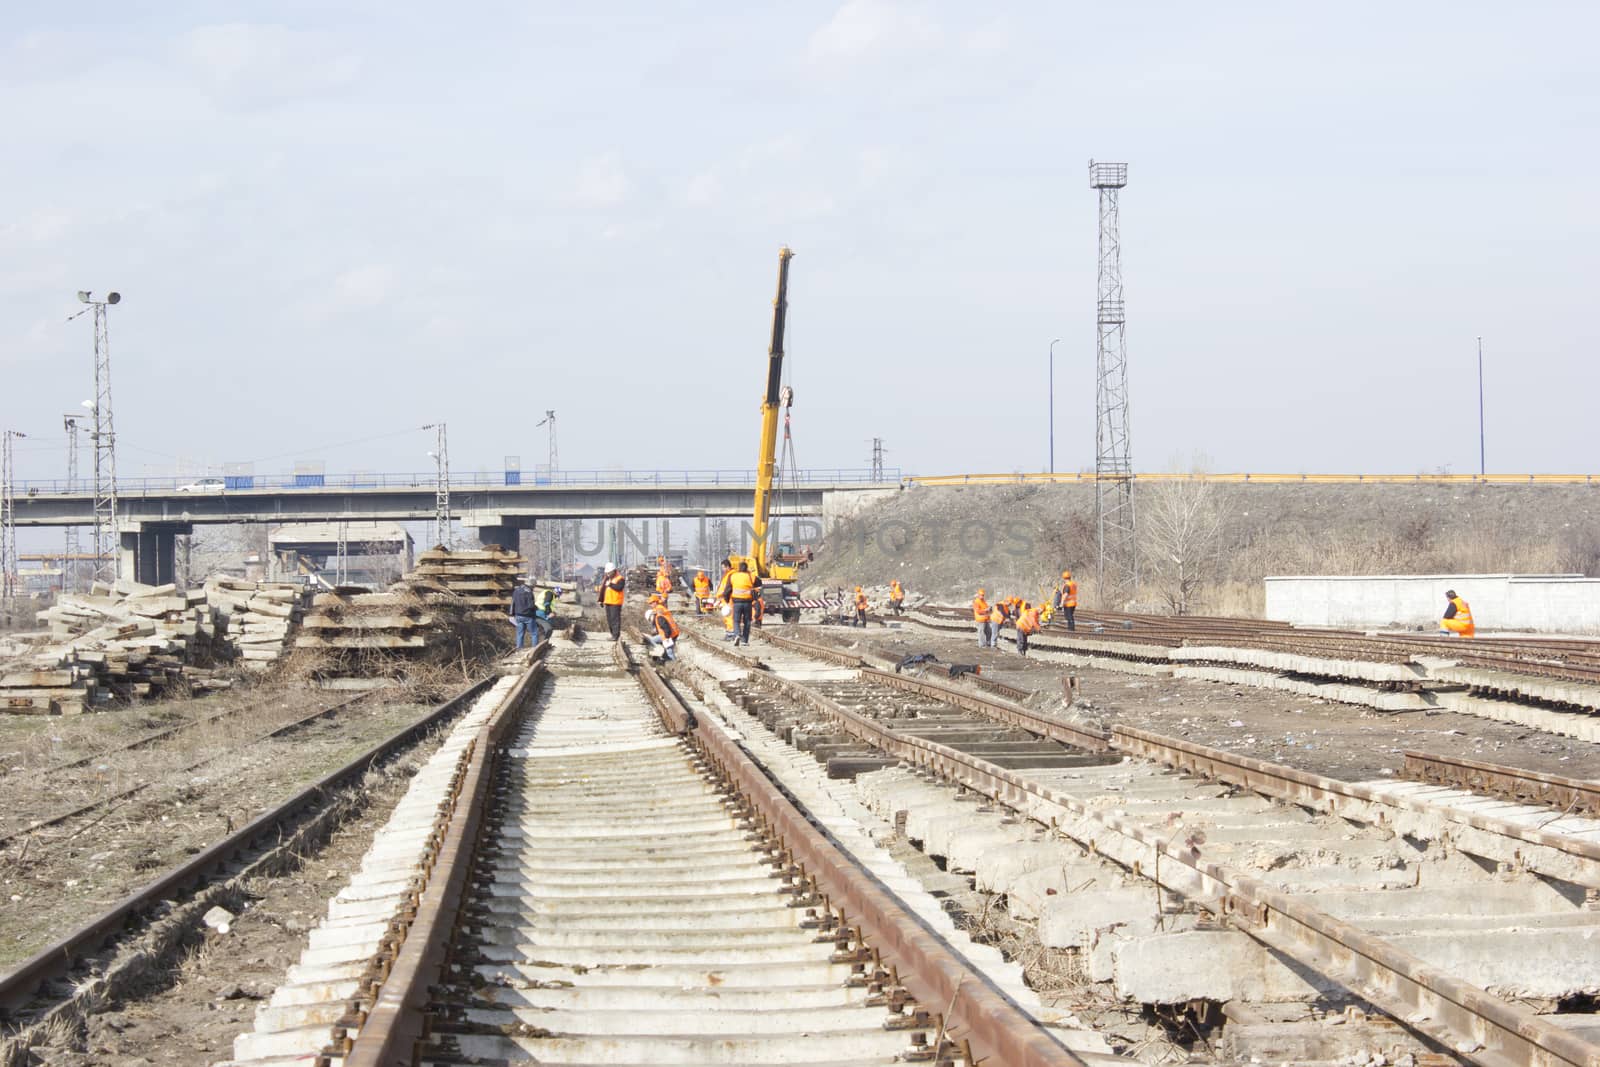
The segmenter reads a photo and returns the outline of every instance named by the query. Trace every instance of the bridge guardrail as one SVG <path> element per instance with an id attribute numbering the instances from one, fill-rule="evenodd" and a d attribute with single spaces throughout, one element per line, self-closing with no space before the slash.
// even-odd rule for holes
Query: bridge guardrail
<path id="1" fill-rule="evenodd" d="M 688 469 L 680 470 L 564 470 L 551 473 L 525 471 L 451 472 L 451 489 L 480 489 L 527 486 L 561 488 L 600 488 L 620 486 L 750 486 L 756 481 L 755 469 Z M 358 490 L 406 489 L 432 489 L 436 483 L 434 471 L 415 473 L 357 473 L 337 475 L 316 475 L 314 480 L 304 475 L 226 475 L 226 489 L 196 492 L 201 495 L 225 492 L 319 488 Z M 796 476 L 780 480 L 779 487 L 827 484 L 888 485 L 902 482 L 899 468 L 886 469 L 877 477 L 870 469 L 824 468 L 798 471 Z M 117 492 L 125 496 L 176 492 L 197 480 L 192 477 L 118 479 Z M 18 496 L 90 494 L 93 482 L 81 477 L 72 483 L 62 480 L 18 481 L 16 491 Z"/>

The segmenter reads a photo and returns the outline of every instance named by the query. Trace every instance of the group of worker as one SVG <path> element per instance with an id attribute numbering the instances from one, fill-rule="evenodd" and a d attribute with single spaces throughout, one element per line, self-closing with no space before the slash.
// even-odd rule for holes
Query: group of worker
<path id="1" fill-rule="evenodd" d="M 512 591 L 510 616 L 515 628 L 514 649 L 522 649 L 525 636 L 530 648 L 549 638 L 553 630 L 553 621 L 555 590 L 549 587 L 536 591 L 518 578 Z"/>
<path id="2" fill-rule="evenodd" d="M 980 587 L 971 604 L 980 648 L 998 648 L 1001 630 L 1008 625 L 1015 629 L 1017 652 L 1027 655 L 1030 638 L 1037 633 L 1058 613 L 1064 617 L 1068 630 L 1075 630 L 1075 612 L 1078 600 L 1078 585 L 1070 570 L 1062 570 L 1060 581 L 1052 591 L 1049 602 L 1031 602 L 1020 597 L 997 598 L 992 604 L 987 598 L 987 591 Z"/>

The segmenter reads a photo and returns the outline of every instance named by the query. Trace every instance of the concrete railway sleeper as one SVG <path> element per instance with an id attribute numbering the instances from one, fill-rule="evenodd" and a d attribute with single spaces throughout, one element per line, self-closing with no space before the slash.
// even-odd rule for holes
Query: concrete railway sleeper
<path id="1" fill-rule="evenodd" d="M 902 906 L 878 877 L 866 873 L 824 835 L 713 715 L 686 707 L 650 667 L 631 664 L 626 643 L 557 640 L 546 677 L 517 712 L 485 724 L 449 803 L 425 884 L 405 918 L 404 942 L 386 965 L 369 1009 L 345 1003 L 329 1005 L 344 1031 L 323 1049 L 347 1066 L 489 1062 L 596 1063 L 854 1064 L 914 1061 L 1034 1065 L 1118 1062 L 1108 1054 L 1072 1052 Z"/>
<path id="2" fill-rule="evenodd" d="M 1096 966 L 1109 969 L 1123 995 L 1154 1003 L 1250 999 L 1251 990 L 1306 997 L 1349 994 L 1378 1007 L 1441 1054 L 1483 1064 L 1600 1064 L 1600 1019 L 1584 1011 L 1600 984 L 1600 956 L 1587 949 L 1600 924 L 1583 888 L 1594 884 L 1593 843 L 1538 839 L 1540 831 L 1474 814 L 1416 807 L 1348 785 L 1237 757 L 1126 730 L 1112 731 L 1112 744 L 1147 758 L 1115 765 L 1009 769 L 952 745 L 900 731 L 897 722 L 857 709 L 882 700 L 882 680 L 863 679 L 854 697 L 838 682 L 774 653 L 754 657 L 695 637 L 694 663 L 714 672 L 717 658 L 744 667 L 726 680 L 754 714 L 792 738 L 823 731 L 841 734 L 901 766 L 861 772 L 857 790 L 958 869 L 977 869 L 1037 917 L 1045 944 L 1082 945 Z M 1093 879 L 1101 856 L 1186 903 L 1187 919 L 1149 910 L 1150 891 L 1132 884 L 1075 894 L 1073 880 Z M 935 782 L 953 783 L 1051 828 L 1060 844 L 1021 835 L 998 814 L 983 814 Z M 1212 955 L 1212 976 L 1186 979 L 1178 960 Z M 1529 875 L 1521 854 L 1545 849 L 1549 877 Z M 1464 846 L 1501 857 L 1488 871 L 1464 857 Z M 1212 777 L 1201 783 L 1146 761 L 1159 761 Z"/>

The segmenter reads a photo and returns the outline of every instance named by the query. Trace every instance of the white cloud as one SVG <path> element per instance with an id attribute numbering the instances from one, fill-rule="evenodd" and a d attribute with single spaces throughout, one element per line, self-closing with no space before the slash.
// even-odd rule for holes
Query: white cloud
<path id="1" fill-rule="evenodd" d="M 616 152 L 587 159 L 580 167 L 574 188 L 574 198 L 579 204 L 592 207 L 616 206 L 627 200 L 632 193 L 632 184 Z"/>
<path id="2" fill-rule="evenodd" d="M 810 37 L 808 52 L 813 61 L 828 63 L 856 61 L 877 54 L 924 46 L 939 38 L 939 28 L 913 6 L 884 0 L 847 0 L 830 19 Z"/>
<path id="3" fill-rule="evenodd" d="M 712 204 L 721 198 L 723 190 L 722 184 L 714 171 L 706 171 L 692 177 L 686 186 L 685 197 L 688 203 L 699 206 Z"/>
<path id="4" fill-rule="evenodd" d="M 319 34 L 268 24 L 231 23 L 198 27 L 182 35 L 178 46 L 180 54 L 216 95 L 236 103 L 255 106 L 320 95 L 351 85 L 361 75 L 362 58 L 344 51 Z"/>

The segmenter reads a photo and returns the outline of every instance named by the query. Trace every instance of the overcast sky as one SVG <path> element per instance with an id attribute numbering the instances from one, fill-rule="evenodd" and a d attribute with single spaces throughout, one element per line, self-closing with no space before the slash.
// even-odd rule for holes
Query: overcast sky
<path id="1" fill-rule="evenodd" d="M 80 287 L 126 294 L 111 316 L 121 474 L 130 477 L 253 459 L 260 474 L 319 458 L 331 471 L 428 469 L 426 422 L 447 420 L 456 469 L 496 469 L 507 453 L 532 466 L 547 447 L 541 411 L 558 410 L 563 468 L 751 467 L 778 246 L 795 247 L 790 316 L 795 438 L 802 467 L 865 466 L 874 435 L 907 473 L 1039 470 L 1047 465 L 1047 349 L 1056 346 L 1056 468 L 1093 466 L 1096 208 L 1087 159 L 1128 161 L 1123 221 L 1134 468 L 1160 470 L 1201 453 L 1214 471 L 1471 472 L 1478 466 L 1475 336 L 1485 337 L 1490 471 L 1594 471 L 1600 141 L 1599 7 L 1584 3 L 1106 4 L 724 3 L 90 2 L 8 5 L 0 42 L 0 425 L 29 432 L 18 458 L 23 477 L 53 477 L 62 468 L 60 415 L 91 394 L 90 319 L 65 322 Z"/>

